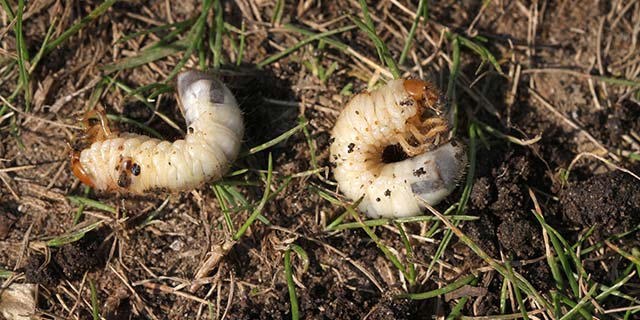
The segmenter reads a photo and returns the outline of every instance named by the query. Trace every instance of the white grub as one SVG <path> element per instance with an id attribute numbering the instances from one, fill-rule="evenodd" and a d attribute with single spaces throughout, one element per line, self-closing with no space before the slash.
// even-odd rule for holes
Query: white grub
<path id="1" fill-rule="evenodd" d="M 419 80 L 397 79 L 376 90 L 358 94 L 351 99 L 339 116 L 332 132 L 331 160 L 334 165 L 333 173 L 341 191 L 349 198 L 355 200 L 363 198 L 358 208 L 372 218 L 383 217 L 388 218 L 412 216 L 421 214 L 423 207 L 415 196 L 419 196 L 432 205 L 437 204 L 454 190 L 466 166 L 466 155 L 462 144 L 452 140 L 446 140 L 450 133 L 446 120 L 440 115 L 439 104 L 439 92 L 432 84 Z M 383 151 L 392 146 L 403 150 L 408 158 L 396 162 L 386 163 L 383 158 Z"/>
<path id="2" fill-rule="evenodd" d="M 120 134 L 111 132 L 105 122 L 104 114 L 98 116 L 102 122 L 100 130 L 87 130 L 87 134 L 93 143 L 72 160 L 73 171 L 83 182 L 97 189 L 139 194 L 152 189 L 164 189 L 172 191 L 187 190 L 197 187 L 207 181 L 218 179 L 227 171 L 239 153 L 244 130 L 242 115 L 235 98 L 227 87 L 220 81 L 205 73 L 196 71 L 187 71 L 178 75 L 177 88 L 181 105 L 184 110 L 188 130 L 185 138 L 171 142 L 142 135 L 127 133 Z"/>

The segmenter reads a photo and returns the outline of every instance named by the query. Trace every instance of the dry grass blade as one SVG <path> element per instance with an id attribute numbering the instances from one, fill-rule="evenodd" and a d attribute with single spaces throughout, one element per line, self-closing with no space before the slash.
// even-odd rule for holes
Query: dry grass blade
<path id="1" fill-rule="evenodd" d="M 627 86 L 635 88 L 640 87 L 640 81 L 629 80 L 627 79 L 617 78 L 602 76 L 593 75 L 586 73 L 569 69 L 552 68 L 548 68 L 540 69 L 533 68 L 521 70 L 523 74 L 542 73 L 561 73 L 570 75 L 585 79 L 592 79 L 601 81 L 606 83 L 618 85 Z"/>
<path id="2" fill-rule="evenodd" d="M 528 92 L 537 99 L 538 99 L 545 108 L 560 118 L 571 127 L 577 130 L 584 136 L 589 140 L 599 149 L 604 153 L 608 154 L 612 158 L 616 161 L 620 161 L 620 158 L 618 156 L 611 152 L 588 132 L 583 129 L 579 126 L 573 121 L 561 113 L 546 100 L 537 92 L 534 89 L 528 88 Z"/>
<path id="3" fill-rule="evenodd" d="M 220 245 L 213 245 L 211 249 L 208 254 L 208 258 L 201 264 L 197 270 L 192 284 L 189 288 L 189 291 L 195 292 L 203 285 L 198 280 L 202 279 L 209 275 L 211 271 L 215 269 L 220 263 L 221 259 L 225 257 L 237 242 L 231 239 L 227 239 Z"/>
<path id="4" fill-rule="evenodd" d="M 640 176 L 625 168 L 617 165 L 606 159 L 596 154 L 588 152 L 584 152 L 577 155 L 571 162 L 566 170 L 564 174 L 564 181 L 568 181 L 568 177 L 571 171 L 581 158 L 586 157 L 592 157 L 610 166 L 627 174 L 640 181 Z"/>

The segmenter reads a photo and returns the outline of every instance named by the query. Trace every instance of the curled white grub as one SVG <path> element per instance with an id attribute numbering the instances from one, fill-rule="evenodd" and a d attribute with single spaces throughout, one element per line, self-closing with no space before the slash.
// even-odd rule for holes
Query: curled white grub
<path id="1" fill-rule="evenodd" d="M 447 139 L 450 133 L 447 121 L 440 115 L 439 104 L 440 92 L 431 84 L 421 80 L 397 79 L 374 91 L 361 93 L 354 96 L 341 113 L 332 131 L 331 160 L 334 166 L 333 172 L 341 190 L 349 199 L 356 200 L 362 198 L 359 209 L 371 217 L 399 217 L 419 215 L 424 208 L 415 196 L 421 197 L 434 206 L 454 190 L 466 166 L 466 155 L 462 143 Z M 394 162 L 385 159 L 388 152 L 394 149 L 405 158 Z"/>

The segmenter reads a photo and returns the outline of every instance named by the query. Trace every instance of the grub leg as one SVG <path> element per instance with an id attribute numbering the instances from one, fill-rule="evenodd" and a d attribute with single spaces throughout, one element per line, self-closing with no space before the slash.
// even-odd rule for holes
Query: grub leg
<path id="1" fill-rule="evenodd" d="M 84 116 L 82 120 L 84 125 L 87 129 L 86 134 L 88 138 L 91 142 L 102 141 L 110 138 L 116 133 L 112 131 L 109 125 L 109 121 L 103 108 L 98 108 L 88 111 Z M 97 118 L 99 122 L 98 124 L 92 125 L 90 121 L 93 118 Z"/>
<path id="2" fill-rule="evenodd" d="M 420 144 L 420 145 L 416 147 L 409 144 L 407 140 L 402 136 L 399 135 L 397 138 L 399 143 L 403 150 L 409 157 L 413 157 L 420 154 L 424 153 L 427 149 L 427 145 L 423 144 Z"/>

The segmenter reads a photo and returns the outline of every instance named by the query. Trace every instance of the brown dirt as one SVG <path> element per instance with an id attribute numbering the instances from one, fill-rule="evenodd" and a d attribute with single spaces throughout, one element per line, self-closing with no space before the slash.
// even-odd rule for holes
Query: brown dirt
<path id="1" fill-rule="evenodd" d="M 640 209 L 638 205 L 640 201 L 640 185 L 633 178 L 618 172 L 612 172 L 591 177 L 585 181 L 578 182 L 570 188 L 563 190 L 560 196 L 560 202 L 567 220 L 574 226 L 581 228 L 588 228 L 595 225 L 594 235 L 597 239 L 613 234 L 617 234 L 627 231 L 640 224 Z"/>
<path id="2" fill-rule="evenodd" d="M 91 271 L 100 265 L 104 253 L 100 252 L 98 249 L 103 240 L 94 233 L 89 233 L 79 240 L 62 246 L 58 248 L 52 248 L 48 253 L 50 256 L 50 261 L 46 261 L 46 256 L 37 254 L 30 256 L 25 268 L 25 277 L 28 282 L 41 284 L 47 286 L 55 286 L 59 280 L 63 279 L 72 280 L 79 280 L 86 272 Z"/>
<path id="3" fill-rule="evenodd" d="M 403 225 L 410 236 L 419 280 L 412 288 L 362 229 L 327 232 L 325 227 L 345 210 L 324 200 L 315 190 L 321 187 L 331 194 L 336 188 L 315 176 L 296 178 L 266 206 L 262 213 L 271 223 L 270 227 L 257 220 L 195 292 L 189 290 L 195 275 L 213 249 L 229 237 L 214 191 L 204 187 L 192 192 L 130 196 L 90 192 L 89 197 L 119 209 L 117 216 L 87 207 L 82 222 L 104 221 L 102 225 L 80 240 L 57 248 L 43 249 L 43 242 L 74 230 L 73 219 L 79 207 L 64 196 L 83 196 L 83 189 L 67 165 L 66 143 L 80 132 L 74 128 L 99 80 L 105 75 L 101 67 L 137 53 L 158 39 L 149 34 L 116 44 L 118 38 L 159 25 L 189 19 L 201 4 L 195 0 L 167 7 L 167 1 L 120 2 L 47 55 L 31 75 L 33 102 L 29 113 L 16 116 L 17 140 L 7 119 L 0 123 L 0 168 L 19 168 L 0 173 L 0 268 L 25 276 L 16 280 L 41 284 L 39 314 L 46 318 L 91 318 L 89 279 L 96 284 L 102 317 L 109 319 L 193 319 L 226 315 L 232 319 L 276 319 L 292 317 L 282 255 L 291 242 L 303 248 L 309 257 L 309 269 L 304 272 L 302 259 L 294 254 L 293 268 L 301 317 L 307 319 L 427 319 L 448 314 L 457 302 L 439 297 L 422 301 L 394 298 L 397 294 L 437 289 L 471 273 L 482 275 L 477 286 L 488 289 L 483 295 L 471 297 L 463 309 L 464 316 L 498 315 L 503 278 L 454 236 L 434 274 L 425 275 L 443 232 L 424 240 L 430 221 Z M 481 62 L 471 50 L 462 49 L 461 71 L 472 83 L 473 96 L 457 87 L 461 138 L 468 141 L 466 130 L 471 118 L 479 120 L 505 134 L 525 140 L 541 135 L 540 141 L 523 147 L 484 132 L 478 141 L 473 188 L 465 214 L 480 217 L 460 224 L 461 229 L 494 259 L 513 261 L 513 267 L 545 295 L 556 288 L 546 259 L 542 228 L 532 212 L 535 207 L 529 191 L 535 194 L 546 221 L 573 244 L 593 225 L 597 226 L 584 245 L 602 245 L 605 239 L 627 252 L 640 246 L 640 183 L 626 173 L 615 171 L 590 157 L 579 162 L 564 182 L 561 173 L 581 151 L 594 152 L 606 157 L 603 147 L 620 160 L 611 160 L 637 173 L 639 164 L 623 152 L 640 152 L 631 137 L 640 131 L 640 108 L 637 89 L 559 72 L 556 68 L 576 70 L 581 74 L 637 79 L 638 55 L 629 45 L 640 10 L 639 4 L 623 12 L 618 0 L 593 7 L 576 0 L 556 2 L 493 1 L 482 11 L 481 2 L 431 1 L 429 23 L 420 25 L 405 71 L 417 78 L 421 72 L 445 89 L 449 73 L 450 41 L 436 47 L 443 29 L 487 37 L 486 45 L 500 60 L 505 75 L 477 70 Z M 222 78 L 239 100 L 247 125 L 245 149 L 264 143 L 298 124 L 298 116 L 307 118 L 320 166 L 328 167 L 330 129 L 348 97 L 339 93 L 349 84 L 354 92 L 365 90 L 376 68 L 335 48 L 308 46 L 260 70 L 255 64 L 304 38 L 271 25 L 274 1 L 223 1 L 225 21 L 239 29 L 244 20 L 249 33 L 241 67 L 233 67 L 236 55 L 228 39 L 224 41 Z M 52 39 L 95 8 L 95 2 L 45 2 L 28 6 L 24 33 L 30 57 L 36 54 L 54 16 L 60 24 Z M 319 32 L 349 24 L 349 19 L 321 25 L 347 13 L 359 14 L 358 2 L 304 1 L 299 5 L 285 4 L 283 20 Z M 377 30 L 395 57 L 400 53 L 413 17 L 390 1 L 369 4 Z M 171 140 L 182 135 L 120 88 L 109 88 L 98 101 L 109 112 L 145 122 Z M 277 178 L 313 169 L 305 134 L 299 133 L 271 148 Z M 629 263 L 606 245 L 582 257 L 586 273 L 602 284 L 612 284 Z M 134 88 L 163 81 L 179 61 L 181 54 L 109 75 Z M 248 168 L 248 173 L 230 179 L 240 183 L 237 189 L 250 201 L 258 203 L 265 188 L 259 171 L 267 168 L 267 151 L 239 159 L 234 169 Z M 366 35 L 357 29 L 335 37 L 377 64 L 377 53 Z M 374 228 L 383 243 L 397 251 L 401 261 L 406 261 L 406 251 L 395 226 Z M 183 123 L 173 92 L 162 94 L 156 108 L 179 125 Z M 326 68 L 335 60 L 339 69 L 323 83 L 304 63 L 316 59 Z M 16 87 L 18 74 L 15 68 L 2 74 L 0 95 L 7 98 Z M 0 29 L 2 50 L 16 53 L 13 30 Z M 611 299 L 602 305 L 606 308 L 628 307 L 628 301 Z M 460 198 L 460 189 L 436 209 L 443 211 Z M 251 213 L 244 210 L 231 215 L 238 227 Z M 436 52 L 443 53 L 418 69 L 409 69 Z M 23 111 L 25 102 L 20 94 L 13 104 Z M 619 240 L 609 238 L 632 229 L 636 231 Z M 563 116 L 554 113 L 535 95 L 539 95 Z M 150 213 L 156 214 L 152 223 L 142 224 Z M 121 125 L 121 130 L 141 131 L 132 126 Z M 197 54 L 186 67 L 197 67 Z M 488 102 L 498 114 L 487 111 Z"/>

